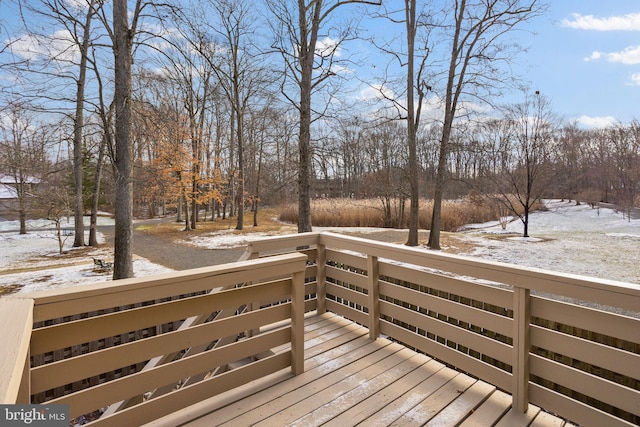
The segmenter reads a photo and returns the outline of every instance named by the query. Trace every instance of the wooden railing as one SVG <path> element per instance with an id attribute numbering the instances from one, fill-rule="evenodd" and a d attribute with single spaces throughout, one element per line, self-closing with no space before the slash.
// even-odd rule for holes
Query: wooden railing
<path id="1" fill-rule="evenodd" d="M 523 412 L 532 403 L 581 425 L 608 426 L 640 425 L 640 286 L 521 267 L 328 233 L 307 233 L 259 240 L 249 243 L 246 256 L 254 258 L 304 248 L 311 261 L 306 275 L 308 283 L 317 287 L 317 298 L 307 302 L 308 307 L 331 311 L 369 327 L 371 337 L 375 338 L 382 334 L 497 386 L 513 395 L 513 406 Z"/>
<path id="2" fill-rule="evenodd" d="M 640 424 L 640 286 L 545 271 L 327 233 L 305 233 L 264 239 L 249 243 L 243 262 L 140 279 L 0 299 L 0 328 L 7 344 L 0 357 L 0 403 L 27 403 L 44 393 L 47 403 L 70 403 L 72 416 L 91 414 L 95 409 L 108 407 L 96 425 L 127 425 L 157 418 L 222 391 L 290 366 L 293 373 L 302 372 L 302 311 L 331 311 L 368 327 L 373 340 L 382 334 L 513 394 L 513 407 L 526 412 L 529 402 L 581 425 L 627 426 Z M 165 325 L 178 321 L 181 326 L 170 332 L 153 333 L 154 325 Z M 266 328 L 283 319 L 291 319 L 290 326 Z M 119 345 L 107 344 L 108 337 L 118 338 Z M 134 364 L 132 373 L 124 372 Z"/>
<path id="3" fill-rule="evenodd" d="M 289 367 L 292 375 L 304 371 L 304 274 L 307 257 L 296 253 L 264 259 L 253 260 L 138 279 L 128 279 L 108 284 L 83 286 L 67 290 L 41 292 L 0 300 L 0 325 L 6 348 L 0 355 L 0 385 L 2 404 L 30 403 L 35 395 L 65 388 L 63 394 L 46 400 L 48 404 L 69 404 L 71 417 L 97 418 L 95 425 L 133 425 L 145 423 L 222 392 Z M 150 332 L 155 326 L 202 316 L 207 320 L 168 333 L 154 334 Z M 133 339 L 120 340 L 121 345 L 107 346 L 106 339 L 133 334 Z M 102 415 L 104 407 L 126 401 L 117 412 Z M 133 373 L 122 375 L 122 369 L 133 365 L 143 366 Z M 30 367 L 36 357 L 51 362 Z M 60 360 L 50 357 L 55 351 L 67 354 Z M 235 315 L 221 318 L 218 314 L 232 309 Z M 154 396 L 157 390 L 166 386 L 172 391 Z M 171 358 L 161 363 L 149 363 L 170 354 Z M 203 347 L 203 351 L 193 354 L 188 351 L 195 347 Z M 285 326 L 266 328 L 285 320 Z M 198 382 L 188 381 L 195 376 L 200 377 Z"/>

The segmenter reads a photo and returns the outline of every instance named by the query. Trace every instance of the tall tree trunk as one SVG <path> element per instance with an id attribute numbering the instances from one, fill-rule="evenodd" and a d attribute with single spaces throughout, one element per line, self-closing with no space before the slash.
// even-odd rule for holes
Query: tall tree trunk
<path id="1" fill-rule="evenodd" d="M 440 250 L 440 238 L 442 222 L 441 213 L 445 181 L 445 174 L 449 142 L 454 119 L 456 114 L 457 106 L 457 101 L 464 83 L 464 72 L 469 60 L 468 54 L 464 59 L 462 70 L 456 81 L 456 72 L 461 50 L 461 39 L 462 25 L 465 14 L 466 0 L 463 0 L 458 4 L 456 12 L 455 31 L 451 48 L 451 55 L 448 72 L 445 100 L 445 115 L 442 130 L 439 151 L 438 166 L 436 172 L 433 207 L 430 231 L 428 245 L 431 249 Z"/>
<path id="2" fill-rule="evenodd" d="M 416 134 L 417 136 L 414 97 L 414 74 L 415 52 L 416 22 L 416 0 L 405 0 L 406 23 L 407 37 L 407 51 L 408 55 L 407 68 L 407 137 L 409 156 L 410 207 L 408 239 L 406 243 L 407 246 L 418 246 L 419 197 L 418 164 Z"/>
<path id="3" fill-rule="evenodd" d="M 132 54 L 132 33 L 129 28 L 127 0 L 113 0 L 113 7 L 115 82 L 114 100 L 115 108 L 115 138 L 116 156 L 115 160 L 116 176 L 114 260 L 113 280 L 133 277 L 133 256 L 132 252 L 133 220 L 132 210 L 133 206 L 133 192 L 132 179 L 133 175 L 132 160 L 132 145 L 130 140 L 132 83 L 131 76 Z"/>
<path id="4" fill-rule="evenodd" d="M 186 197 L 187 196 L 183 196 L 184 202 L 183 201 L 184 210 L 185 222 L 185 226 L 184 231 L 188 231 L 190 230 L 190 226 L 189 207 L 189 203 Z"/>
<path id="5" fill-rule="evenodd" d="M 94 187 L 92 197 L 91 216 L 90 223 L 89 240 L 88 245 L 94 247 L 98 245 L 97 238 L 97 214 L 99 205 L 102 170 L 104 159 L 106 139 L 103 139 L 100 145 L 98 155 L 96 169 L 94 177 Z"/>
<path id="6" fill-rule="evenodd" d="M 299 133 L 299 157 L 298 180 L 298 232 L 300 233 L 312 231 L 310 201 L 310 175 L 311 171 L 310 138 L 310 88 L 309 91 L 302 91 L 301 96 L 300 128 Z M 303 75 L 302 85 L 311 84 L 311 72 L 309 72 L 307 77 Z"/>
<path id="7" fill-rule="evenodd" d="M 441 249 L 440 242 L 440 237 L 442 225 L 442 202 L 444 190 L 446 169 L 447 148 L 448 142 L 444 142 L 444 135 L 440 145 L 439 157 L 435 181 L 434 195 L 433 202 L 433 207 L 428 245 L 432 249 L 437 250 Z M 445 139 L 448 141 L 448 135 Z"/>
<path id="8" fill-rule="evenodd" d="M 238 159 L 238 192 L 237 201 L 238 213 L 236 229 L 241 230 L 243 229 L 244 221 L 244 203 L 245 181 L 244 171 L 245 167 L 244 162 L 244 120 L 243 109 L 240 104 L 240 97 L 237 76 L 237 70 L 234 71 L 234 96 L 236 120 L 237 131 Z M 234 61 L 234 68 L 236 65 L 236 61 Z"/>
<path id="9" fill-rule="evenodd" d="M 76 109 L 74 119 L 74 134 L 73 138 L 74 156 L 74 175 L 75 189 L 74 212 L 74 240 L 73 247 L 80 247 L 84 246 L 84 224 L 83 220 L 84 214 L 83 179 L 83 151 L 84 105 L 86 74 L 91 24 L 94 8 L 93 9 L 94 0 L 92 0 L 89 5 L 83 32 L 83 40 L 80 49 L 81 56 L 79 74 L 77 81 L 76 104 Z"/>
<path id="10" fill-rule="evenodd" d="M 22 234 L 27 234 L 26 219 L 26 211 L 24 207 L 22 202 L 20 202 L 19 215 L 19 225 L 20 231 L 19 229 L 19 234 L 24 235 Z"/>
<path id="11" fill-rule="evenodd" d="M 312 231 L 310 200 L 311 148 L 311 137 L 310 133 L 311 121 L 311 97 L 313 64 L 319 28 L 321 20 L 321 11 L 322 3 L 318 2 L 313 6 L 314 12 L 312 19 L 310 35 L 307 21 L 306 8 L 303 1 L 299 1 L 299 21 L 300 37 L 299 58 L 301 71 L 300 92 L 299 154 L 298 181 L 298 232 L 300 233 Z"/>

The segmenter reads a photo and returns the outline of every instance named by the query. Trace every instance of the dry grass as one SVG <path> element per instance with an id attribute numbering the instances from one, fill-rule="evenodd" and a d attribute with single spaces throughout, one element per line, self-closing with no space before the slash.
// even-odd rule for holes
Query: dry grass
<path id="1" fill-rule="evenodd" d="M 179 238 L 185 237 L 185 233 L 192 235 L 204 234 L 224 230 L 235 229 L 237 225 L 237 216 L 222 219 L 218 218 L 212 221 L 208 216 L 206 221 L 199 221 L 195 230 L 191 230 L 185 231 L 185 222 L 163 221 L 156 224 L 144 224 L 136 226 L 136 230 L 142 231 L 155 234 L 162 234 L 163 237 L 172 236 Z M 253 227 L 253 212 L 247 211 L 244 214 L 244 223 L 243 230 L 237 233 L 251 233 L 262 232 L 267 233 L 271 232 L 275 233 L 290 229 L 293 234 L 296 230 L 295 226 L 287 224 L 283 224 L 278 218 L 278 210 L 274 208 L 265 209 L 258 210 L 258 226 Z"/>
<path id="2" fill-rule="evenodd" d="M 312 225 L 324 227 L 368 227 L 385 228 L 385 219 L 382 204 L 379 199 L 322 199 L 311 201 Z M 500 220 L 500 208 L 484 199 L 469 198 L 464 200 L 444 201 L 442 207 L 442 231 L 456 231 L 466 224 Z M 297 205 L 292 203 L 275 208 L 262 208 L 258 214 L 258 227 L 253 227 L 253 212 L 245 211 L 243 230 L 236 233 L 248 233 L 261 232 L 273 234 L 295 233 L 298 218 Z M 196 235 L 237 228 L 237 216 L 221 219 L 199 221 L 195 230 L 184 231 L 185 222 L 162 221 L 156 224 L 147 224 L 135 226 L 137 230 L 181 239 L 187 234 Z M 422 200 L 420 204 L 419 228 L 426 230 L 431 229 L 432 200 Z M 409 202 L 406 202 L 404 221 L 398 221 L 394 217 L 392 223 L 402 223 L 402 228 L 408 228 Z M 537 209 L 544 208 L 541 204 Z"/>
<path id="3" fill-rule="evenodd" d="M 381 202 L 376 199 L 359 200 L 349 199 L 324 199 L 312 201 L 312 224 L 316 226 L 367 227 L 378 227 L 383 228 L 385 224 L 385 218 Z M 466 224 L 498 220 L 499 216 L 498 206 L 494 206 L 476 199 L 466 199 L 457 201 L 444 201 L 442 205 L 442 231 L 455 231 Z M 431 229 L 432 200 L 422 200 L 420 204 L 419 229 Z M 297 205 L 292 204 L 281 207 L 279 218 L 283 221 L 297 224 Z M 407 201 L 404 221 L 392 221 L 402 223 L 407 227 L 409 204 Z"/>

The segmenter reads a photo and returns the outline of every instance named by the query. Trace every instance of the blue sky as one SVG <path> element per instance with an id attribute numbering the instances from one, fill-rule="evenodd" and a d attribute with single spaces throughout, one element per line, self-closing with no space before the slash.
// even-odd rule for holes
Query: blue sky
<path id="1" fill-rule="evenodd" d="M 525 50 L 516 54 L 510 65 L 512 74 L 523 82 L 532 93 L 538 91 L 550 100 L 553 111 L 566 123 L 575 123 L 584 128 L 600 128 L 621 122 L 626 123 L 640 118 L 640 15 L 640 0 L 538 0 L 547 6 L 546 13 L 520 25 L 506 36 L 516 42 Z M 426 123 L 441 116 L 443 87 L 435 88 L 428 94 L 422 114 Z M 348 54 L 368 52 L 370 64 L 375 63 L 378 70 L 383 70 L 390 61 L 389 56 L 375 50 L 365 41 L 360 41 Z M 505 85 L 501 95 L 489 98 L 497 106 L 524 102 L 525 94 Z M 383 38 L 392 39 L 394 32 L 403 31 L 403 25 L 392 27 L 384 24 L 384 19 L 365 23 L 369 31 Z M 488 106 L 480 104 L 479 98 L 467 99 L 467 105 L 488 116 L 500 115 Z M 387 96 L 397 99 L 403 82 L 398 86 L 385 86 Z M 389 10 L 402 10 L 402 3 L 397 0 L 385 0 Z M 363 90 L 362 99 L 375 98 L 376 88 Z M 379 71 L 370 81 L 375 86 L 382 79 Z M 359 69 L 351 74 L 367 75 L 367 70 Z M 445 5 L 451 0 L 436 0 L 436 4 Z"/>
<path id="2" fill-rule="evenodd" d="M 518 56 L 514 72 L 528 80 L 532 91 L 538 90 L 551 100 L 554 109 L 566 122 L 576 121 L 585 128 L 599 127 L 619 121 L 626 122 L 640 118 L 639 100 L 640 96 L 640 0 L 547 0 L 549 7 L 547 15 L 537 18 L 523 27 L 526 31 L 515 32 L 513 37 L 519 37 L 521 44 L 530 48 Z M 20 22 L 6 15 L 15 13 L 8 1 L 0 1 L 0 19 L 3 25 L 2 38 L 6 41 L 12 37 L 11 28 Z M 523 101 L 523 94 L 513 94 L 496 101 L 508 103 Z M 364 40 L 355 44 L 360 53 L 372 50 Z M 392 4 L 400 2 L 385 0 Z"/>
<path id="3" fill-rule="evenodd" d="M 536 33 L 531 39 L 529 52 L 523 58 L 528 64 L 524 70 L 533 90 L 539 90 L 552 100 L 554 108 L 566 120 L 576 120 L 585 127 L 596 127 L 614 121 L 628 122 L 635 118 L 640 120 L 640 0 L 552 0 L 550 4 L 548 16 L 536 19 L 531 26 Z"/>

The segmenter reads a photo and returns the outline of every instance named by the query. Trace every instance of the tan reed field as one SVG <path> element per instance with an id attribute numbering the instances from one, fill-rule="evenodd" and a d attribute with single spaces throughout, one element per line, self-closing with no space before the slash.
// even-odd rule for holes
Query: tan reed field
<path id="1" fill-rule="evenodd" d="M 342 199 L 323 199 L 313 200 L 311 204 L 312 224 L 316 226 L 327 227 L 388 227 L 388 224 L 398 224 L 400 228 L 408 228 L 409 202 L 407 200 L 402 210 L 400 202 L 396 200 L 390 203 L 391 207 L 385 219 L 385 211 L 381 199 Z M 442 231 L 456 231 L 466 224 L 477 223 L 498 220 L 500 215 L 500 206 L 485 199 L 475 198 L 464 198 L 466 199 L 442 201 Z M 424 199 L 420 201 L 419 229 L 430 229 L 433 201 Z M 279 219 L 286 222 L 297 223 L 297 204 L 289 204 L 280 207 Z M 542 204 L 536 208 L 542 208 Z"/>

